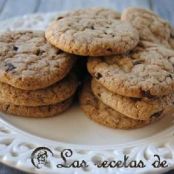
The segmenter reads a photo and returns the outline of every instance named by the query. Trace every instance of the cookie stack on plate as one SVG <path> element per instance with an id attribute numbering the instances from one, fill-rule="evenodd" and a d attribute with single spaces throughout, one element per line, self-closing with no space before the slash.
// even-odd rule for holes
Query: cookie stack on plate
<path id="1" fill-rule="evenodd" d="M 76 11 L 60 17 L 49 26 L 46 32 L 46 37 L 49 42 L 56 47 L 66 52 L 88 57 L 88 62 L 87 64 L 88 70 L 92 77 L 92 82 L 89 78 L 85 83 L 80 96 L 80 104 L 85 113 L 93 120 L 99 123 L 110 127 L 127 129 L 141 127 L 159 119 L 163 116 L 166 110 L 171 107 L 173 108 L 174 98 L 174 50 L 172 50 L 173 42 L 173 30 L 169 24 L 150 11 L 136 8 L 131 8 L 124 11 L 122 15 L 112 10 L 96 8 L 97 9 L 88 9 Z"/>
<path id="2" fill-rule="evenodd" d="M 98 57 L 89 59 L 88 64 L 88 69 L 93 77 L 92 83 L 91 87 L 94 95 L 106 105 L 118 112 L 134 120 L 142 120 L 143 123 L 149 123 L 154 120 L 161 118 L 166 109 L 171 105 L 172 108 L 174 99 L 173 88 L 173 71 L 172 58 L 174 55 L 174 51 L 159 45 L 147 42 L 141 42 L 137 47 L 128 54 L 119 56 L 121 55 L 113 56 L 108 58 L 107 56 L 102 57 Z M 138 123 L 137 126 L 141 126 Z"/>
<path id="3" fill-rule="evenodd" d="M 73 96 L 77 88 L 78 83 L 76 77 L 71 70 L 76 60 L 76 56 L 66 53 L 54 47 L 47 42 L 44 35 L 44 32 L 40 31 L 18 31 L 12 32 L 2 33 L 0 36 L 0 111 L 10 114 L 14 115 L 32 117 L 49 117 L 60 113 L 68 109 L 72 102 Z"/>

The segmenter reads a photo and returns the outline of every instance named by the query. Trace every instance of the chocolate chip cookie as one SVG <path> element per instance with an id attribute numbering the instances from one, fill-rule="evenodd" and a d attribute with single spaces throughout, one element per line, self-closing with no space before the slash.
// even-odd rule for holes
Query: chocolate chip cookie
<path id="1" fill-rule="evenodd" d="M 135 120 L 125 116 L 107 106 L 97 99 L 93 94 L 90 87 L 90 83 L 88 82 L 85 84 L 80 96 L 80 105 L 82 109 L 90 119 L 100 124 L 113 128 L 127 129 L 143 127 L 144 126 L 151 123 L 152 122 L 161 118 L 162 116 L 162 115 L 157 118 L 152 118 L 148 120 Z"/>
<path id="2" fill-rule="evenodd" d="M 164 113 L 167 108 L 174 107 L 174 94 L 172 94 L 168 96 L 163 97 L 154 99 L 138 98 L 131 98 L 122 96 L 115 94 L 114 94 L 105 88 L 99 83 L 94 79 L 92 81 L 92 90 L 95 96 L 105 104 L 115 110 L 133 119 L 144 120 L 148 120 L 154 117 L 156 118 L 161 116 L 160 115 Z"/>
<path id="3" fill-rule="evenodd" d="M 170 94 L 174 92 L 174 51 L 165 47 L 161 45 L 148 42 L 140 42 L 138 46 L 128 54 L 112 56 L 108 57 L 109 56 L 90 58 L 88 60 L 88 70 L 95 79 L 102 84 L 106 88 L 114 93 L 125 96 L 132 97 L 142 97 L 153 98 L 157 96 L 161 96 Z"/>
<path id="4" fill-rule="evenodd" d="M 124 53 L 134 48 L 137 44 L 139 40 L 139 35 L 136 29 L 135 30 L 129 22 L 122 21 L 112 18 L 107 17 L 101 13 L 101 15 L 96 15 L 95 12 L 90 15 L 88 15 L 91 12 L 87 12 L 86 15 L 89 17 L 85 17 L 85 11 L 83 15 L 75 13 L 72 13 L 72 15 L 67 17 L 59 18 L 50 25 L 46 31 L 45 35 L 47 39 L 51 44 L 60 49 L 73 54 L 85 56 L 94 56 L 111 55 L 120 53 Z"/>
<path id="5" fill-rule="evenodd" d="M 141 40 L 150 41 L 155 43 L 159 43 L 164 45 L 168 47 L 171 47 L 170 40 L 174 40 L 174 38 L 172 28 L 170 24 L 166 21 L 161 18 L 153 12 L 149 10 L 145 9 L 137 8 L 129 8 L 125 10 L 124 10 L 122 14 L 121 18 L 123 21 L 127 21 L 129 22 L 139 31 Z"/>
<path id="6" fill-rule="evenodd" d="M 9 104 L 0 103 L 0 111 L 14 116 L 31 117 L 37 118 L 48 117 L 54 116 L 59 114 L 65 111 L 70 107 L 72 102 L 72 98 L 70 98 L 60 103 L 52 105 L 40 106 L 33 107 L 27 106 L 21 106 L 17 105 Z"/>
<path id="7" fill-rule="evenodd" d="M 67 76 L 67 77 L 60 81 L 44 89 L 40 89 L 32 91 L 33 90 L 29 90 L 29 91 L 16 88 L 14 88 L 14 87 L 4 83 L 0 83 L 0 103 L 11 104 L 15 105 L 32 106 L 38 106 L 49 105 L 59 103 L 71 97 L 75 92 L 77 88 L 78 84 L 78 82 L 76 76 L 73 74 L 71 74 Z"/>
<path id="8" fill-rule="evenodd" d="M 68 73 L 71 69 L 75 61 L 75 56 L 65 53 L 49 44 L 46 40 L 44 36 L 44 32 L 40 31 L 16 31 L 4 33 L 0 35 L 0 81 L 8 84 L 14 87 L 26 90 L 34 90 L 47 87 L 64 78 Z"/>

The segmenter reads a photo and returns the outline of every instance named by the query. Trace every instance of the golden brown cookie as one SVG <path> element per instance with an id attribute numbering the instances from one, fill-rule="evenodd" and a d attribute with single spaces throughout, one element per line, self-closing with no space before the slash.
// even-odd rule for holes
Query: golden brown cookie
<path id="1" fill-rule="evenodd" d="M 44 32 L 40 31 L 14 31 L 12 32 L 8 32 L 0 35 L 0 82 L 3 82 L 20 89 L 29 90 L 34 90 L 38 89 L 45 88 L 64 78 L 68 73 L 71 69 L 75 61 L 75 56 L 65 53 L 58 49 L 50 45 L 46 40 L 44 36 Z"/>
<path id="2" fill-rule="evenodd" d="M 78 84 L 78 82 L 76 77 L 74 74 L 70 74 L 62 80 L 54 84 L 53 85 L 43 89 L 33 90 L 28 91 L 26 90 L 19 89 L 4 83 L 0 83 L 0 103 L 1 103 L 24 106 L 39 106 L 55 104 L 59 103 L 71 97 L 75 92 L 77 88 Z"/>
<path id="3" fill-rule="evenodd" d="M 59 18 L 50 25 L 46 31 L 45 35 L 47 39 L 51 44 L 60 49 L 73 54 L 85 56 L 94 56 L 111 55 L 119 53 L 124 53 L 134 48 L 137 44 L 139 40 L 139 35 L 137 31 L 132 26 L 129 22 L 121 21 L 111 17 L 107 17 L 105 13 L 99 13 L 93 12 L 89 15 L 90 11 L 86 10 L 81 10 L 80 13 L 75 12 L 68 16 L 67 17 Z M 109 15 L 108 9 L 106 13 L 108 13 Z M 118 16 L 117 13 L 116 11 L 116 16 Z M 113 10 L 111 13 L 113 14 Z M 83 11 L 83 16 L 82 14 Z"/>
<path id="4" fill-rule="evenodd" d="M 67 110 L 70 106 L 72 102 L 72 98 L 70 98 L 60 103 L 52 105 L 40 106 L 33 107 L 27 106 L 21 106 L 9 104 L 5 104 L 1 103 L 0 106 L 0 111 L 14 116 L 29 117 L 39 118 L 46 117 L 50 117 L 55 116 Z"/>
<path id="5" fill-rule="evenodd" d="M 85 83 L 80 96 L 80 105 L 82 109 L 90 119 L 100 124 L 104 125 L 108 127 L 115 128 L 126 129 L 137 128 L 142 127 L 149 124 L 154 121 L 159 119 L 163 116 L 155 117 L 151 118 L 151 120 L 141 121 L 143 120 L 135 120 L 125 116 L 107 106 L 97 99 L 93 94 L 90 87 L 90 83 L 88 82 L 86 83 Z"/>
<path id="6" fill-rule="evenodd" d="M 160 116 L 166 109 L 170 107 L 174 107 L 174 93 L 170 94 L 169 96 L 165 96 L 160 98 L 153 99 L 141 98 L 134 98 L 126 97 L 116 94 L 114 94 L 105 88 L 99 83 L 94 79 L 92 81 L 91 87 L 93 92 L 95 96 L 105 104 L 115 110 L 123 114 L 128 117 L 132 118 L 133 119 L 144 120 L 148 120 L 155 116 Z"/>
<path id="7" fill-rule="evenodd" d="M 136 97 L 140 98 L 141 97 L 154 98 L 157 96 L 161 96 L 168 95 L 174 92 L 174 50 L 169 49 L 161 45 L 148 42 L 140 42 L 138 46 L 133 50 L 130 53 L 121 55 L 100 57 L 92 57 L 88 59 L 88 70 L 92 76 L 106 88 L 114 93 L 124 96 L 132 97 Z"/>
<path id="8" fill-rule="evenodd" d="M 146 9 L 136 8 L 131 7 L 123 11 L 121 18 L 123 21 L 127 21 L 129 22 L 139 31 L 140 35 L 140 39 L 143 40 L 165 45 L 165 46 L 170 47 L 171 47 L 170 40 L 173 40 L 174 38 L 172 33 L 173 33 L 171 25 L 166 21 L 159 17 L 158 15 L 151 11 Z"/>

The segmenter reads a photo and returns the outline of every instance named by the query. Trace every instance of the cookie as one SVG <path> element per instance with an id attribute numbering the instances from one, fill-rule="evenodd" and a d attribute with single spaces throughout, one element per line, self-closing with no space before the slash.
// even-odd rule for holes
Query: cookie
<path id="1" fill-rule="evenodd" d="M 4 83 L 0 83 L 0 103 L 10 104 L 24 106 L 38 106 L 49 105 L 59 103 L 71 97 L 75 92 L 77 88 L 78 84 L 77 78 L 76 78 L 74 74 L 71 74 L 59 82 L 56 83 L 44 89 L 40 89 L 32 91 L 33 90 L 28 91 L 16 88 Z"/>
<path id="2" fill-rule="evenodd" d="M 162 116 L 162 115 L 159 117 L 154 117 L 149 120 L 137 120 L 129 118 L 118 112 L 112 109 L 104 104 L 94 96 L 92 92 L 90 87 L 90 83 L 89 82 L 85 84 L 80 96 L 80 105 L 82 109 L 90 119 L 100 124 L 104 125 L 108 127 L 115 128 L 126 129 L 137 128 L 142 127 L 148 124 L 161 118 Z"/>
<path id="3" fill-rule="evenodd" d="M 114 93 L 125 96 L 132 97 L 142 97 L 153 98 L 159 96 L 167 95 L 174 92 L 174 51 L 165 47 L 161 46 L 161 45 L 148 42 L 140 42 L 138 46 L 128 54 L 112 56 L 108 57 L 109 56 L 101 57 L 92 57 L 88 59 L 88 70 L 95 79 L 102 84 L 106 88 Z"/>
<path id="4" fill-rule="evenodd" d="M 123 21 L 127 21 L 129 22 L 139 31 L 140 35 L 140 39 L 143 40 L 152 42 L 157 43 L 163 44 L 168 47 L 171 47 L 170 42 L 169 40 L 173 38 L 172 29 L 169 23 L 161 18 L 153 12 L 149 10 L 145 9 L 137 8 L 129 8 L 125 10 L 124 10 L 122 14 L 121 18 Z"/>
<path id="5" fill-rule="evenodd" d="M 58 49 L 50 45 L 46 40 L 44 36 L 44 32 L 40 31 L 16 31 L 4 33 L 0 35 L 0 81 L 8 84 L 14 87 L 26 90 L 34 90 L 38 89 L 45 88 L 64 78 L 68 74 L 72 67 L 75 61 L 75 56 L 65 53 Z"/>
<path id="6" fill-rule="evenodd" d="M 64 17 L 77 16 L 77 17 L 80 16 L 86 17 L 88 18 L 89 16 L 93 16 L 91 17 L 95 16 L 105 18 L 120 19 L 121 17 L 121 13 L 111 9 L 99 7 L 91 7 L 93 8 L 88 8 L 76 10 L 72 12 L 69 12 L 63 15 L 57 17 L 58 20 L 64 18 Z"/>
<path id="7" fill-rule="evenodd" d="M 170 107 L 174 107 L 174 93 L 168 96 L 166 96 L 159 98 L 148 100 L 150 99 L 142 98 L 133 98 L 125 97 L 120 95 L 114 94 L 105 88 L 99 83 L 94 79 L 93 78 L 91 87 L 93 92 L 95 96 L 105 104 L 108 106 L 124 115 L 133 119 L 142 120 L 148 120 L 154 117 L 160 116 L 166 109 Z"/>
<path id="8" fill-rule="evenodd" d="M 132 26 L 132 25 L 127 22 L 122 21 L 111 18 L 104 17 L 95 15 L 88 15 L 88 17 L 84 17 L 84 15 L 70 15 L 72 16 L 62 18 L 55 21 L 48 27 L 45 33 L 46 38 L 51 44 L 60 49 L 66 52 L 84 56 L 94 56 L 111 55 L 120 53 L 124 53 L 134 48 L 137 44 L 139 40 L 139 35 L 137 31 Z"/>
<path id="9" fill-rule="evenodd" d="M 29 117 L 40 118 L 45 117 L 49 117 L 54 116 L 60 114 L 65 111 L 69 108 L 72 102 L 72 98 L 68 99 L 67 100 L 57 104 L 52 105 L 40 106 L 33 107 L 27 106 L 21 106 L 9 104 L 5 104 L 1 103 L 0 106 L 0 111 L 8 114 L 16 116 Z"/>

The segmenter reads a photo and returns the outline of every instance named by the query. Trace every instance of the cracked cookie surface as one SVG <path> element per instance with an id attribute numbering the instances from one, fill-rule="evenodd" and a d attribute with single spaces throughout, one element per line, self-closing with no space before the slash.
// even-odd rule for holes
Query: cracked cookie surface
<path id="1" fill-rule="evenodd" d="M 92 57 L 88 59 L 88 70 L 95 79 L 102 84 L 106 88 L 114 93 L 125 96 L 132 97 L 142 97 L 153 98 L 159 96 L 167 95 L 174 92 L 174 51 L 160 45 L 148 42 L 140 42 L 138 46 L 128 54 L 106 57 L 108 56 L 102 57 Z"/>
<path id="2" fill-rule="evenodd" d="M 113 128 L 127 129 L 136 128 L 142 127 L 148 124 L 161 118 L 162 116 L 157 117 L 159 118 L 154 118 L 147 120 L 137 120 L 129 118 L 118 112 L 112 109 L 103 103 L 95 97 L 91 90 L 90 84 L 88 81 L 84 86 L 81 93 L 80 98 L 80 105 L 82 109 L 89 118 L 94 121 L 100 124 Z"/>
<path id="3" fill-rule="evenodd" d="M 125 97 L 120 95 L 114 94 L 105 88 L 99 83 L 94 79 L 92 81 L 91 87 L 93 92 L 95 96 L 105 104 L 118 112 L 119 112 L 133 119 L 144 120 L 148 120 L 152 118 L 156 118 L 161 116 L 160 115 L 164 113 L 167 109 L 167 108 L 171 108 L 174 107 L 174 94 L 168 95 L 170 96 L 166 96 L 159 98 L 154 99 L 140 98 L 133 98 Z"/>
<path id="4" fill-rule="evenodd" d="M 128 51 L 134 48 L 137 44 L 139 40 L 139 36 L 138 31 L 134 29 L 130 23 L 112 18 L 105 17 L 105 15 L 88 15 L 88 17 L 84 17 L 84 15 L 75 15 L 77 14 L 66 17 L 58 19 L 51 24 L 46 31 L 45 35 L 49 42 L 58 48 L 67 52 L 72 53 L 77 55 L 88 56 L 92 56 L 111 55 L 119 53 L 123 53 Z"/>
<path id="5" fill-rule="evenodd" d="M 123 12 L 121 18 L 123 21 L 127 21 L 129 22 L 139 31 L 140 35 L 140 40 L 149 41 L 162 44 L 168 47 L 172 47 L 174 48 L 172 45 L 172 42 L 174 42 L 174 36 L 171 25 L 166 21 L 161 18 L 153 12 L 149 10 L 145 9 L 137 8 L 129 8 L 124 11 Z"/>
<path id="6" fill-rule="evenodd" d="M 0 83 L 0 103 L 10 104 L 24 106 L 41 106 L 45 105 L 56 104 L 61 102 L 71 97 L 75 92 L 77 88 L 78 84 L 77 78 L 76 78 L 74 74 L 70 74 L 62 80 L 61 81 L 54 84 L 53 85 L 43 89 L 40 89 L 32 91 L 33 90 L 28 91 L 16 88 L 14 88 L 14 87 L 4 83 Z"/>
<path id="7" fill-rule="evenodd" d="M 17 105 L 7 104 L 0 103 L 0 111 L 11 115 L 13 116 L 30 117 L 36 118 L 49 117 L 55 116 L 59 114 L 60 114 L 65 111 L 71 106 L 72 102 L 72 98 L 70 98 L 60 103 L 52 105 L 40 106 L 33 107 L 27 106 L 21 106 Z"/>
<path id="8" fill-rule="evenodd" d="M 64 78 L 68 73 L 72 67 L 75 60 L 74 56 L 63 52 L 60 50 L 50 45 L 46 40 L 44 36 L 44 32 L 40 31 L 19 31 L 17 32 L 10 32 L 4 33 L 0 35 L 0 81 L 8 84 L 17 88 L 28 90 L 33 90 L 47 87 L 60 80 Z"/>

